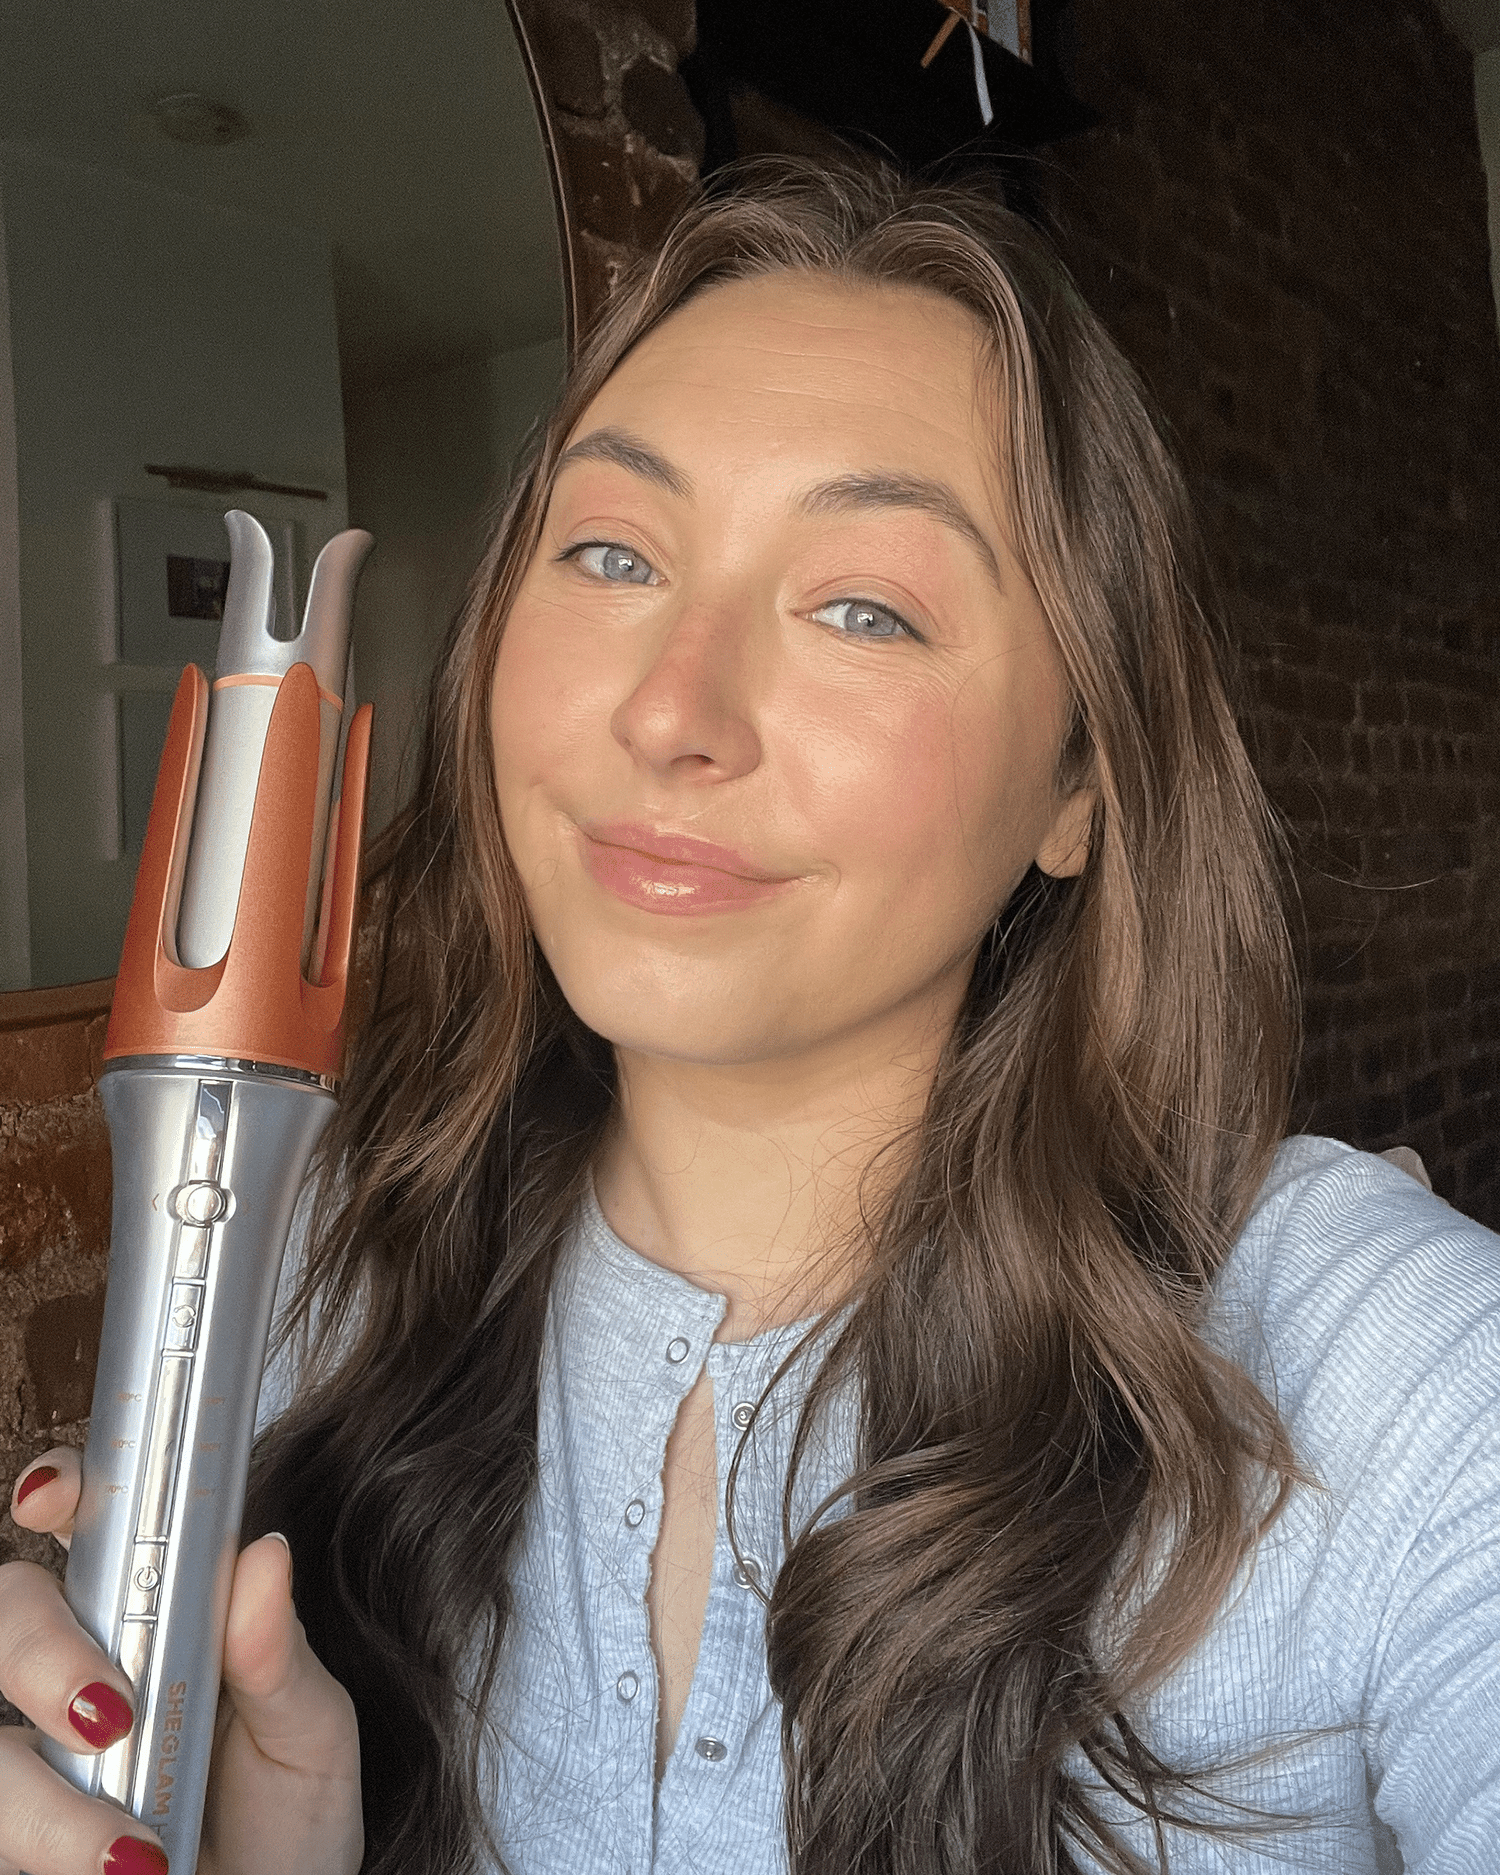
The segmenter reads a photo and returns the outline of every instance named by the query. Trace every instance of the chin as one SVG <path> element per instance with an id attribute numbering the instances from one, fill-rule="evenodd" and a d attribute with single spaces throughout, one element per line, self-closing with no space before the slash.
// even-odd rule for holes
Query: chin
<path id="1" fill-rule="evenodd" d="M 568 969 L 567 960 L 549 960 L 564 996 L 580 1021 L 615 1047 L 631 1053 L 713 1065 L 736 1065 L 781 1055 L 806 1040 L 792 1011 L 778 1008 L 765 985 L 734 982 L 721 968 L 710 973 L 710 981 L 664 983 L 641 979 L 646 973 L 597 973 Z"/>

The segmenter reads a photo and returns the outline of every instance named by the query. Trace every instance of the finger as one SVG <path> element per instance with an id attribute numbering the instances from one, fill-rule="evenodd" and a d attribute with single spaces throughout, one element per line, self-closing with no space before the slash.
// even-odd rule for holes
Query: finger
<path id="1" fill-rule="evenodd" d="M 167 1875 L 168 1860 L 156 1838 L 117 1809 L 79 1794 L 39 1758 L 34 1748 L 35 1735 L 12 1728 L 0 1730 L 0 1786 L 6 1797 L 0 1812 L 0 1867 L 25 1869 L 29 1875 L 81 1875 L 82 1870 L 106 1875 Z"/>
<path id="2" fill-rule="evenodd" d="M 313 1653 L 292 1603 L 291 1554 L 285 1539 L 276 1533 L 247 1546 L 237 1561 L 226 1633 L 223 1674 L 225 1689 L 239 1718 L 261 1752 L 270 1760 L 302 1770 L 315 1765 L 327 1776 L 354 1776 L 358 1766 L 357 1729 L 349 1696 Z"/>
<path id="3" fill-rule="evenodd" d="M 34 1563 L 12 1562 L 0 1567 L 0 1693 L 51 1737 L 77 1753 L 104 1750 L 128 1732 L 133 1718 L 130 1682 L 79 1626 L 50 1573 Z"/>
<path id="4" fill-rule="evenodd" d="M 81 1461 L 79 1452 L 73 1447 L 58 1447 L 42 1454 L 18 1478 L 12 1492 L 11 1511 L 12 1520 L 24 1528 L 53 1535 L 66 1546 L 70 1540 L 81 1484 Z"/>

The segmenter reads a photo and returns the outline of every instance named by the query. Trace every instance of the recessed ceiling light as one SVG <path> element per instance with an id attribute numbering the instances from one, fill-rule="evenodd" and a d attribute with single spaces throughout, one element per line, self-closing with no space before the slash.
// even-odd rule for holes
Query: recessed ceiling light
<path id="1" fill-rule="evenodd" d="M 236 142 L 248 136 L 251 127 L 240 111 L 200 94 L 187 92 L 160 98 L 151 108 L 160 132 L 170 139 L 183 144 L 205 146 L 221 146 Z"/>

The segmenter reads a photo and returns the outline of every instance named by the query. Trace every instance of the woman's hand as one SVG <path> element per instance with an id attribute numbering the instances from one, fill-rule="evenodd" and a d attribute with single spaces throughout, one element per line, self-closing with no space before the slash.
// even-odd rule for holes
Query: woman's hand
<path id="1" fill-rule="evenodd" d="M 306 1870 L 353 1875 L 363 1855 L 357 1732 L 352 1702 L 314 1656 L 291 1603 L 290 1554 L 282 1539 L 268 1535 L 239 1556 L 232 1587 L 223 1670 L 224 1689 L 205 1814 L 199 1875 L 300 1875 Z M 35 1564 L 16 1562 L 0 1567 L 0 1691 L 43 1731 L 75 1751 L 103 1750 L 129 1727 L 131 1691 L 128 1681 L 79 1627 L 52 1576 Z M 168 1864 L 154 1834 L 110 1803 L 81 1795 L 41 1760 L 31 1731 L 0 1729 L 0 1875 L 158 1875 Z M 17 1524 L 69 1542 L 81 1478 L 78 1452 L 59 1447 L 38 1459 L 18 1481 L 10 1513 Z"/>

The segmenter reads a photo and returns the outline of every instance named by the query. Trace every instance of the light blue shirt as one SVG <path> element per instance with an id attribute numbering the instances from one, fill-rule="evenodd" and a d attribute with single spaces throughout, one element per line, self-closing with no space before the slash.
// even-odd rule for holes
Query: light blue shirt
<path id="1" fill-rule="evenodd" d="M 724 1485 L 752 1408 L 806 1326 L 772 1329 L 744 1343 L 714 1342 L 727 1300 L 636 1254 L 611 1233 L 590 1195 L 551 1293 L 539 1398 L 539 1481 L 513 1582 L 516 1600 L 496 1719 L 503 1731 L 495 1796 L 502 1846 L 514 1875 L 546 1871 L 656 1871 L 661 1875 L 776 1866 L 767 1827 L 780 1837 L 780 1709 L 767 1683 L 763 1598 L 782 1562 L 782 1497 L 796 1415 L 815 1350 L 807 1350 L 756 1419 L 735 1484 L 736 1559 L 724 1522 Z M 697 1665 L 675 1748 L 654 1790 L 657 1684 L 646 1603 L 650 1559 L 661 1524 L 664 1450 L 681 1404 L 705 1369 L 712 1383 L 721 1515 Z M 848 1473 L 856 1426 L 846 1403 L 809 1454 L 797 1506 L 799 1526 Z"/>
<path id="2" fill-rule="evenodd" d="M 1288 1140 L 1219 1279 L 1204 1335 L 1249 1372 L 1280 1410 L 1299 1456 L 1324 1488 L 1299 1488 L 1240 1573 L 1207 1636 L 1132 1717 L 1146 1741 L 1172 1764 L 1214 1766 L 1317 1728 L 1333 1728 L 1214 1788 L 1230 1798 L 1315 1818 L 1310 1828 L 1240 1845 L 1168 1830 L 1173 1875 L 1379 1875 L 1404 1865 L 1409 1875 L 1494 1875 L 1500 1868 L 1500 1241 L 1383 1160 L 1328 1139 Z M 724 1525 L 723 1492 L 745 1415 L 803 1330 L 776 1329 L 740 1345 L 713 1342 L 726 1302 L 629 1250 L 588 1203 L 553 1286 L 542 1358 L 539 1430 L 540 1479 L 518 1560 L 488 1774 L 497 1837 L 512 1875 L 784 1875 L 779 1709 L 767 1685 L 762 1599 L 781 1561 L 781 1490 L 808 1360 L 779 1382 L 741 1463 L 736 1501 L 739 1568 Z M 674 1753 L 655 1786 L 656 1683 L 645 1600 L 666 1443 L 680 1404 L 705 1368 L 713 1382 L 721 1515 L 698 1663 Z M 842 1400 L 805 1464 L 794 1528 L 851 1469 L 857 1417 Z M 1152 1857 L 1150 1835 L 1115 1808 L 1139 1853 Z"/>

